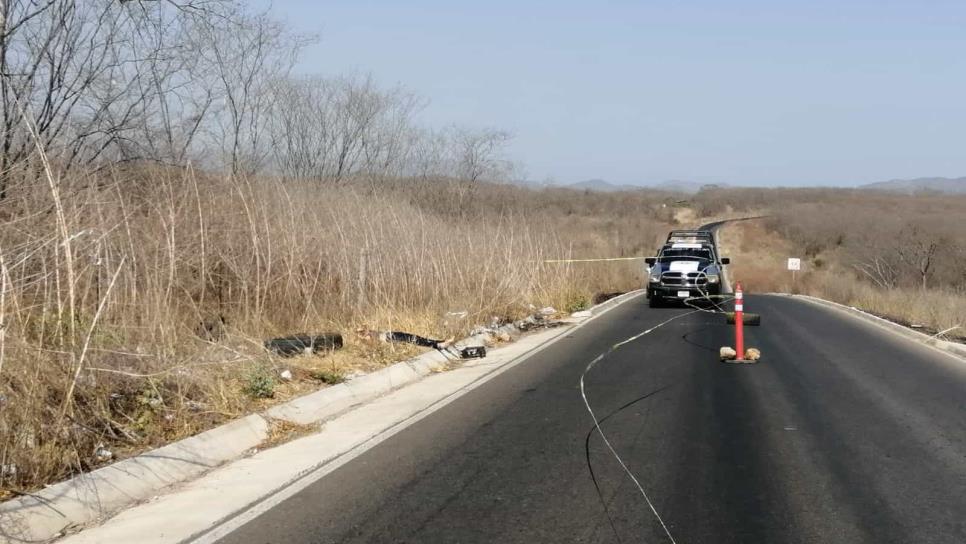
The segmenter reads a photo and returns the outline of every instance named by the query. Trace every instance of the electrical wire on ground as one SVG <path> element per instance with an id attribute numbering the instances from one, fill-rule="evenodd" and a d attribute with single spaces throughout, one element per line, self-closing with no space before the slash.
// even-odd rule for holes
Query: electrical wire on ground
<path id="1" fill-rule="evenodd" d="M 581 394 L 584 404 L 594 423 L 594 428 L 610 452 L 633 483 L 646 502 L 650 510 L 658 521 L 671 544 L 677 544 L 666 523 L 657 510 L 644 487 L 617 452 L 601 428 L 601 423 L 613 415 L 613 413 L 599 420 L 588 401 L 585 385 L 585 377 L 595 366 L 609 355 L 623 347 L 678 319 L 698 313 L 704 313 L 721 314 L 726 312 L 720 305 L 728 302 L 734 297 L 725 297 L 719 302 L 715 302 L 707 292 L 699 287 L 700 296 L 687 298 L 682 301 L 693 310 L 672 317 L 646 330 L 613 345 L 590 362 L 580 376 L 579 384 Z M 585 447 L 588 465 L 598 496 L 602 503 L 611 527 L 620 543 L 620 538 L 603 497 L 589 458 L 589 435 Z M 714 309 L 707 309 L 697 306 L 697 301 L 705 301 L 710 302 Z M 631 403 L 632 404 L 651 395 L 640 398 Z"/>

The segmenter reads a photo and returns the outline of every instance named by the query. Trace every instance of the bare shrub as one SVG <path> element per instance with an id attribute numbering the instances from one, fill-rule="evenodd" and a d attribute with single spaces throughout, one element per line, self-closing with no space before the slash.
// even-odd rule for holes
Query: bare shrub
<path id="1" fill-rule="evenodd" d="M 276 378 L 281 364 L 263 351 L 261 341 L 277 334 L 321 330 L 351 331 L 359 325 L 408 330 L 430 336 L 465 332 L 477 323 L 523 316 L 537 307 L 582 308 L 600 292 L 626 291 L 641 285 L 641 263 L 546 263 L 548 259 L 648 255 L 669 225 L 661 221 L 659 196 L 591 194 L 562 190 L 533 191 L 479 181 L 471 198 L 461 194 L 462 181 L 354 178 L 340 182 L 308 180 L 273 181 L 262 178 L 212 175 L 185 169 L 143 167 L 86 172 L 73 167 L 67 176 L 53 164 L 46 185 L 34 181 L 0 205 L 0 314 L 3 324 L 0 340 L 0 463 L 19 467 L 15 474 L 5 474 L 0 485 L 8 489 L 26 489 L 98 466 L 94 450 L 103 443 L 119 457 L 181 437 L 321 384 L 310 376 L 346 372 L 327 355 L 298 364 L 313 365 L 289 383 Z M 388 362 L 411 355 L 412 351 L 362 352 L 349 335 L 347 353 L 361 353 L 360 360 Z M 445 322 L 450 311 L 468 312 L 465 320 Z"/>
<path id="2" fill-rule="evenodd" d="M 735 276 L 752 279 L 759 289 L 791 292 L 796 289 L 785 270 L 785 257 L 803 257 L 803 270 L 799 275 L 797 290 L 860 308 L 901 322 L 918 324 L 929 330 L 940 331 L 956 327 L 950 334 L 966 334 L 966 275 L 962 264 L 966 242 L 966 197 L 933 194 L 903 195 L 851 190 L 820 189 L 816 190 L 754 190 L 760 203 L 768 209 L 769 217 L 759 221 L 727 226 L 724 232 L 725 240 L 734 240 L 742 249 L 733 267 Z M 723 192 L 725 200 L 747 195 L 749 191 Z"/>

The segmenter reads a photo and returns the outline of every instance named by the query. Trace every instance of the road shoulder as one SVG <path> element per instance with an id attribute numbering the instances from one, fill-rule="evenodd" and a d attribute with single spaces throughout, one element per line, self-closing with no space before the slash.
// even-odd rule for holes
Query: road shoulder
<path id="1" fill-rule="evenodd" d="M 514 343 L 492 351 L 489 356 L 447 372 L 435 373 L 326 421 L 319 432 L 227 464 L 195 480 L 173 488 L 145 503 L 121 512 L 100 526 L 84 530 L 63 540 L 73 544 L 89 542 L 120 542 L 165 543 L 191 541 L 210 542 L 305 486 L 310 484 L 377 444 L 445 406 L 457 398 L 526 360 L 560 338 L 625 302 L 640 296 L 642 292 L 633 292 L 593 308 L 592 316 L 566 326 L 531 334 Z"/>

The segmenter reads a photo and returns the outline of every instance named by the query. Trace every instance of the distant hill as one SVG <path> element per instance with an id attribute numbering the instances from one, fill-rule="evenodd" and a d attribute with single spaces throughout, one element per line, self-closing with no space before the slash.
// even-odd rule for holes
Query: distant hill
<path id="1" fill-rule="evenodd" d="M 898 179 L 862 185 L 858 188 L 863 189 L 877 190 L 910 194 L 925 191 L 930 191 L 948 194 L 966 194 L 966 177 L 954 178 L 932 177 L 923 177 L 925 178 L 907 179 Z"/>
<path id="2" fill-rule="evenodd" d="M 588 190 L 604 192 L 623 191 L 638 191 L 644 189 L 651 189 L 663 191 L 690 194 L 696 193 L 708 184 L 691 181 L 681 180 L 670 180 L 658 183 L 650 184 L 614 184 L 602 179 L 592 179 L 572 184 L 566 187 L 581 190 Z M 722 184 L 716 184 L 720 187 L 725 187 L 728 185 Z"/>
<path id="3" fill-rule="evenodd" d="M 642 189 L 642 187 L 637 185 L 618 184 L 614 184 L 602 179 L 591 179 L 568 185 L 569 188 L 581 190 L 587 190 L 603 192 L 626 191 L 634 191 Z"/>
<path id="4" fill-rule="evenodd" d="M 702 188 L 714 186 L 724 188 L 730 186 L 722 183 L 716 184 L 709 184 L 692 181 L 682 180 L 669 180 L 649 186 L 657 189 L 672 192 L 677 192 L 689 194 L 693 194 L 699 192 Z"/>

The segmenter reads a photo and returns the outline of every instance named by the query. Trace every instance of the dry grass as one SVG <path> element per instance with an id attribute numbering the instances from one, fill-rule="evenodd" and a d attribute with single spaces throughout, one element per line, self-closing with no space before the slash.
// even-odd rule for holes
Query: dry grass
<path id="1" fill-rule="evenodd" d="M 746 292 L 791 292 L 808 294 L 852 306 L 906 325 L 914 325 L 929 333 L 935 333 L 956 327 L 945 335 L 949 339 L 962 341 L 966 335 L 966 294 L 953 288 L 941 287 L 924 290 L 914 287 L 886 289 L 868 282 L 852 268 L 844 265 L 842 256 L 835 250 L 821 251 L 809 257 L 793 243 L 765 226 L 765 220 L 731 223 L 722 229 L 720 236 L 733 260 L 731 280 L 741 280 Z M 799 273 L 795 284 L 786 268 L 786 258 L 795 256 L 803 257 L 803 271 Z"/>
<path id="2" fill-rule="evenodd" d="M 792 279 L 786 268 L 787 258 L 795 255 L 791 244 L 776 234 L 767 231 L 760 220 L 753 220 L 726 224 L 719 230 L 719 239 L 722 246 L 722 256 L 730 257 L 732 263 L 729 267 L 730 280 L 733 284 L 740 280 L 746 292 L 793 292 Z"/>
<path id="3" fill-rule="evenodd" d="M 442 180 L 419 184 L 402 180 L 359 180 L 344 184 L 218 177 L 182 170 L 121 171 L 26 178 L 0 205 L 0 466 L 0 490 L 28 490 L 107 463 L 93 454 L 101 444 L 119 459 L 324 386 L 352 372 L 371 370 L 418 353 L 414 347 L 362 343 L 350 333 L 358 327 L 404 330 L 438 338 L 464 333 L 477 324 L 523 316 L 546 304 L 565 310 L 580 309 L 601 293 L 625 291 L 641 285 L 640 263 L 546 264 L 545 259 L 649 254 L 672 221 L 661 195 L 609 195 L 560 190 L 536 191 L 487 184 L 467 185 Z M 348 346 L 336 353 L 282 360 L 266 354 L 261 342 L 278 334 L 343 331 Z M 283 370 L 292 372 L 292 380 L 280 379 Z M 447 314 L 466 311 L 464 319 Z"/>

